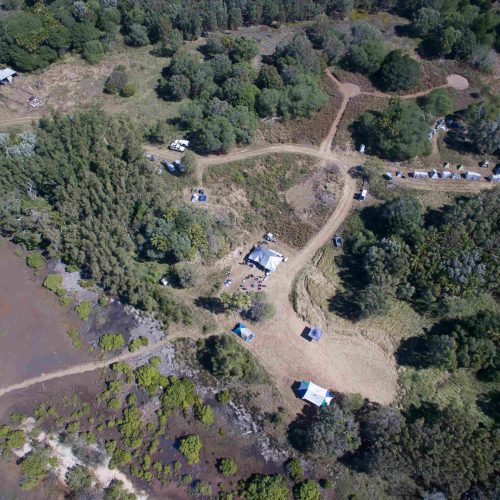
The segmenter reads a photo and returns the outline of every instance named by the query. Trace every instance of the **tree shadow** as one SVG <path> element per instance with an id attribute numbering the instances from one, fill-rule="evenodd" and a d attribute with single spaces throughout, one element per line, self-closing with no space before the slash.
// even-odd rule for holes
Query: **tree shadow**
<path id="1" fill-rule="evenodd" d="M 426 359 L 425 361 L 426 345 L 425 337 L 420 336 L 415 336 L 402 340 L 395 354 L 395 357 L 398 364 L 418 368 L 423 368 L 428 366 Z"/>
<path id="2" fill-rule="evenodd" d="M 353 321 L 359 318 L 359 307 L 354 301 L 351 294 L 349 294 L 346 292 L 339 292 L 328 300 L 329 311 L 332 312 L 341 317 Z"/>
<path id="3" fill-rule="evenodd" d="M 477 404 L 483 413 L 494 420 L 497 425 L 500 421 L 500 390 L 494 390 L 488 393 L 483 394 L 477 399 Z"/>
<path id="4" fill-rule="evenodd" d="M 295 419 L 289 424 L 287 432 L 288 440 L 293 448 L 299 451 L 304 452 L 310 450 L 310 444 L 309 444 L 306 431 L 312 419 L 317 414 L 317 408 L 311 406 L 306 404 L 303 408 L 301 413 L 297 414 Z"/>
<path id="5" fill-rule="evenodd" d="M 204 309 L 215 314 L 221 314 L 225 312 L 224 307 L 220 299 L 216 297 L 197 297 L 194 302 L 197 307 Z"/>

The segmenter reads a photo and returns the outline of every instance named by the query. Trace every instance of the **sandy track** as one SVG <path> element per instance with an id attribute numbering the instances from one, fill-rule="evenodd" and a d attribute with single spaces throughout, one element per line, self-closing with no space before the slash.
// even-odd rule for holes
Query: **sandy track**
<path id="1" fill-rule="evenodd" d="M 126 352 L 111 358 L 77 365 L 64 369 L 48 373 L 43 373 L 39 376 L 27 379 L 19 383 L 13 384 L 7 387 L 0 388 L 0 397 L 13 391 L 27 388 L 36 384 L 48 381 L 55 379 L 97 370 L 108 366 L 116 362 L 125 361 L 139 357 L 146 356 L 155 352 L 171 342 L 171 339 L 166 339 L 134 352 Z"/>

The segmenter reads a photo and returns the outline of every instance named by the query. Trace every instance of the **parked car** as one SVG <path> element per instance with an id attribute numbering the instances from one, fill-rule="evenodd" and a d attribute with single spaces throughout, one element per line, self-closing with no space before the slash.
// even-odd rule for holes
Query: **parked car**
<path id="1" fill-rule="evenodd" d="M 189 141 L 180 139 L 176 139 L 170 146 L 170 149 L 177 151 L 183 152 L 189 145 Z"/>
<path id="2" fill-rule="evenodd" d="M 335 236 L 334 239 L 334 245 L 337 247 L 342 247 L 343 245 L 343 241 L 342 237 L 338 236 Z"/>
<path id="3" fill-rule="evenodd" d="M 170 173 L 175 173 L 176 169 L 174 164 L 166 160 L 162 160 L 161 163 L 161 164 L 165 166 Z"/>
<path id="4" fill-rule="evenodd" d="M 179 171 L 180 173 L 184 174 L 186 171 L 186 169 L 184 165 L 178 160 L 176 160 L 172 163 L 174 163 L 175 169 Z"/>
<path id="5" fill-rule="evenodd" d="M 175 151 L 184 152 L 186 148 L 186 147 L 182 145 L 177 141 L 175 141 L 170 145 L 170 149 Z"/>

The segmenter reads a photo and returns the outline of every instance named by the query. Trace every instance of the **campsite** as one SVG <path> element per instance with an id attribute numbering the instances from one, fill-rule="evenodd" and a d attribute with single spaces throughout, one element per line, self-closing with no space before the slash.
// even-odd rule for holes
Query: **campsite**
<path id="1" fill-rule="evenodd" d="M 341 500 L 351 498 L 492 498 L 497 491 L 498 367 L 500 321 L 498 242 L 500 161 L 498 57 L 500 16 L 494 3 L 469 0 L 457 3 L 331 1 L 183 2 L 30 2 L 6 1 L 0 10 L 0 336 L 0 473 L 0 498 L 201 499 Z"/>

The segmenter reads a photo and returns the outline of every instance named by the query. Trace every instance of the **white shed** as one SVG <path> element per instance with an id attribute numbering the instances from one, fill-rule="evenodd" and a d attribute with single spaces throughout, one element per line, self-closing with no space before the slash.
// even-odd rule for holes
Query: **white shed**
<path id="1" fill-rule="evenodd" d="M 428 178 L 429 176 L 430 175 L 426 172 L 422 171 L 413 171 L 415 172 L 410 172 L 410 177 L 412 177 L 416 179 L 419 178 Z"/>

